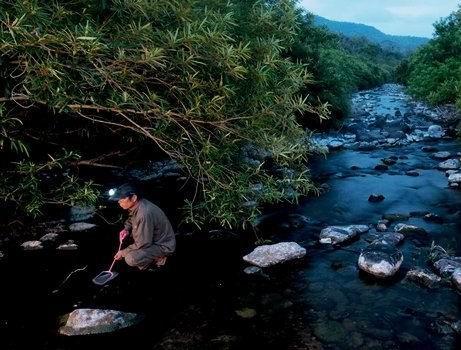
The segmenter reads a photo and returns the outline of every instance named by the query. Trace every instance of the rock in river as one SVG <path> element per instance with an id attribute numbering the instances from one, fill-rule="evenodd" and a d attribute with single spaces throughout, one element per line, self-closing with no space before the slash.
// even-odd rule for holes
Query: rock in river
<path id="1" fill-rule="evenodd" d="M 441 280 L 441 278 L 433 273 L 429 271 L 426 269 L 419 268 L 415 268 L 407 272 L 406 277 L 407 279 L 418 283 L 424 286 L 431 288 L 438 284 Z"/>
<path id="2" fill-rule="evenodd" d="M 73 232 L 76 232 L 89 230 L 97 226 L 94 224 L 82 222 L 77 222 L 79 223 L 76 223 L 69 225 L 69 230 Z"/>
<path id="3" fill-rule="evenodd" d="M 358 265 L 361 270 L 380 278 L 385 278 L 393 276 L 399 269 L 403 261 L 403 256 L 400 250 L 399 250 L 393 245 L 387 244 L 383 244 L 380 242 L 374 242 L 364 249 L 360 255 L 358 261 Z"/>
<path id="4" fill-rule="evenodd" d="M 394 227 L 394 231 L 399 233 L 406 234 L 413 234 L 411 233 L 418 234 L 423 234 L 423 235 L 427 234 L 426 230 L 422 228 L 412 225 L 402 224 L 404 223 L 399 223 Z"/>
<path id="5" fill-rule="evenodd" d="M 257 266 L 262 267 L 266 267 L 291 260 L 303 257 L 306 253 L 306 249 L 302 247 L 298 244 L 294 242 L 282 242 L 277 244 L 269 245 L 264 245 L 257 247 L 249 254 L 244 256 L 243 260 Z"/>
<path id="6" fill-rule="evenodd" d="M 455 170 L 460 168 L 461 164 L 459 160 L 457 159 L 450 159 L 443 162 L 439 163 L 438 168 L 442 170 Z"/>
<path id="7" fill-rule="evenodd" d="M 461 268 L 456 268 L 452 276 L 452 280 L 457 289 L 461 291 Z"/>
<path id="8" fill-rule="evenodd" d="M 320 243 L 325 244 L 336 244 L 341 243 L 356 237 L 359 233 L 363 233 L 369 231 L 369 227 L 365 225 L 350 225 L 348 226 L 330 226 L 326 228 L 321 231 L 319 239 Z"/>
<path id="9" fill-rule="evenodd" d="M 451 276 L 457 268 L 461 268 L 461 257 L 446 257 L 441 259 L 440 259 L 435 262 L 434 265 L 435 268 L 439 274 L 445 277 Z"/>
<path id="10" fill-rule="evenodd" d="M 70 313 L 65 326 L 64 326 L 59 329 L 59 333 L 66 335 L 82 335 L 106 333 L 111 332 L 134 325 L 140 322 L 141 318 L 138 314 L 121 312 L 115 310 L 93 309 L 76 309 Z"/>
<path id="11" fill-rule="evenodd" d="M 43 246 L 41 241 L 28 241 L 21 244 L 24 250 L 39 250 L 43 249 Z"/>

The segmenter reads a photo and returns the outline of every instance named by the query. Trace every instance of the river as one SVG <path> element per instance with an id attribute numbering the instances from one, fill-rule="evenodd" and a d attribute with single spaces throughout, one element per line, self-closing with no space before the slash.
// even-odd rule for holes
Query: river
<path id="1" fill-rule="evenodd" d="M 455 157 L 461 146 L 454 138 L 429 137 L 423 135 L 431 125 L 437 124 L 437 116 L 409 99 L 398 85 L 386 85 L 378 89 L 360 92 L 353 96 L 353 114 L 341 128 L 317 136 L 317 141 L 332 148 L 328 158 L 313 158 L 309 166 L 314 179 L 322 184 L 322 195 L 305 198 L 298 204 L 267 210 L 262 219 L 260 234 L 273 242 L 294 241 L 307 248 L 306 258 L 274 267 L 252 275 L 242 273 L 246 265 L 240 258 L 253 248 L 248 244 L 254 237 L 239 238 L 226 232 L 218 232 L 214 235 L 183 235 L 178 238 L 178 252 L 163 271 L 146 273 L 125 271 L 108 286 L 100 287 L 92 284 L 90 279 L 109 264 L 117 243 L 115 234 L 103 225 L 88 233 L 69 233 L 69 237 L 79 241 L 80 249 L 74 252 L 12 250 L 0 264 L 2 297 L 0 301 L 0 348 L 5 349 L 80 349 L 86 347 L 123 348 L 141 346 L 153 349 L 243 349 L 247 348 L 290 349 L 461 349 L 461 339 L 455 325 L 461 320 L 461 296 L 448 281 L 433 288 L 424 287 L 405 278 L 407 272 L 416 267 L 431 269 L 428 258 L 432 241 L 456 256 L 461 256 L 461 195 L 458 189 L 450 188 L 444 171 L 437 169 L 440 160 L 433 159 L 427 147 L 436 147 L 438 151 L 448 151 Z M 424 228 L 428 235 L 408 235 L 398 247 L 403 253 L 404 261 L 396 275 L 389 280 L 379 280 L 360 271 L 357 265 L 358 256 L 371 240 L 369 233 L 339 248 L 318 244 L 319 232 L 328 225 L 375 225 L 388 213 L 408 214 L 410 218 L 405 223 Z M 58 334 L 59 316 L 76 308 L 106 308 L 141 313 L 146 317 L 140 325 L 107 335 L 67 337 Z M 69 272 L 87 266 L 61 286 L 59 285 Z M 383 194 L 384 201 L 368 202 L 369 194 Z M 441 219 L 435 222 L 424 220 L 424 213 L 434 213 Z M 374 168 L 391 157 L 395 162 L 386 168 Z"/>

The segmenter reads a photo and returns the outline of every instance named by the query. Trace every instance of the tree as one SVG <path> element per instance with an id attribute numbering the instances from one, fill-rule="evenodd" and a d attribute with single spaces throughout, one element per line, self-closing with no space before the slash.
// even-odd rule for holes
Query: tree
<path id="1" fill-rule="evenodd" d="M 209 221 L 230 226 L 252 222 L 261 206 L 243 205 L 254 201 L 261 203 L 293 198 L 314 189 L 304 163 L 312 148 L 308 136 L 294 118 L 294 111 L 307 112 L 324 119 L 326 112 L 324 104 L 314 107 L 297 91 L 312 79 L 305 66 L 285 58 L 282 52 L 293 43 L 298 26 L 294 1 L 174 1 L 124 0 L 102 1 L 79 0 L 47 2 L 7 0 L 0 4 L 0 39 L 3 100 L 8 112 L 20 120 L 22 114 L 13 111 L 14 102 L 42 105 L 50 111 L 50 119 L 62 115 L 71 115 L 122 135 L 138 135 L 133 141 L 144 145 L 149 141 L 151 147 L 179 161 L 197 184 L 196 193 L 187 203 L 186 221 L 201 225 Z M 239 156 L 247 147 L 266 150 L 271 156 L 271 168 L 265 162 L 248 164 Z M 11 199 L 15 186 L 10 182 L 2 185 L 4 197 Z M 37 198 L 44 186 L 34 183 Z M 16 133 L 18 124 L 13 124 L 6 133 Z M 17 167 L 8 171 L 21 171 Z M 290 172 L 277 171 L 289 168 Z"/>

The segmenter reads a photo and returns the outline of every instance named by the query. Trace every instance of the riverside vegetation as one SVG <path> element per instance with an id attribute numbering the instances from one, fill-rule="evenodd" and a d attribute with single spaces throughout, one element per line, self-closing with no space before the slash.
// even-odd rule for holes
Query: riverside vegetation
<path id="1" fill-rule="evenodd" d="M 361 39 L 348 39 L 314 26 L 312 16 L 299 9 L 295 1 L 214 1 L 80 0 L 49 2 L 6 0 L 0 3 L 0 151 L 2 159 L 0 193 L 8 217 L 20 212 L 33 217 L 41 215 L 46 206 L 97 203 L 101 188 L 91 176 L 78 176 L 81 165 L 104 163 L 106 167 L 122 166 L 139 151 L 153 159 L 169 157 L 177 161 L 194 187 L 184 202 L 183 221 L 201 226 L 211 222 L 232 227 L 252 224 L 263 204 L 295 199 L 315 190 L 305 163 L 315 151 L 308 126 L 315 121 L 347 115 L 350 94 L 355 90 L 377 86 L 393 78 L 393 70 L 401 57 Z M 246 151 L 261 154 L 256 162 L 247 162 L 242 154 Z"/>

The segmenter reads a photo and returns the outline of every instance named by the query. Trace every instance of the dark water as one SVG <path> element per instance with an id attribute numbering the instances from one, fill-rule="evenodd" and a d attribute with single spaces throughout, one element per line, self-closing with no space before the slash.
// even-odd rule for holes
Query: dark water
<path id="1" fill-rule="evenodd" d="M 460 145 L 454 140 L 418 142 L 405 146 L 366 151 L 345 150 L 330 154 L 327 160 L 316 160 L 311 165 L 313 174 L 330 185 L 330 190 L 318 197 L 304 199 L 298 206 L 279 208 L 266 213 L 259 235 L 274 241 L 295 241 L 307 248 L 308 253 L 305 259 L 265 270 L 263 274 L 249 276 L 244 274 L 241 256 L 251 251 L 253 236 L 238 238 L 227 233 L 212 239 L 207 235 L 178 236 L 178 253 L 169 261 L 164 271 L 145 273 L 130 271 L 119 264 L 120 276 L 106 287 L 95 286 L 90 280 L 99 272 L 108 268 L 117 245 L 118 228 L 97 220 L 100 225 L 97 230 L 83 233 L 63 233 L 80 244 L 78 252 L 55 252 L 52 248 L 30 253 L 12 249 L 0 264 L 1 287 L 0 312 L 0 349 L 78 349 L 87 347 L 132 348 L 139 346 L 155 349 L 235 349 L 250 348 L 287 349 L 461 349 L 461 341 L 450 325 L 461 319 L 461 296 L 448 283 L 436 288 L 428 289 L 405 280 L 405 272 L 417 266 L 428 267 L 427 258 L 432 241 L 448 249 L 454 255 L 461 256 L 461 192 L 448 188 L 445 174 L 435 168 L 439 164 L 420 149 L 427 144 L 454 153 L 461 151 Z M 322 246 L 317 243 L 320 230 L 328 225 L 376 224 L 384 213 L 414 213 L 407 223 L 426 228 L 428 236 L 408 236 L 399 247 L 404 255 L 404 262 L 396 276 L 389 281 L 378 281 L 358 271 L 357 262 L 359 251 L 367 246 L 366 235 L 340 249 Z M 146 317 L 140 325 L 109 335 L 66 337 L 58 335 L 59 316 L 78 308 L 107 308 L 140 313 Z M 404 111 L 408 106 L 406 100 L 377 91 L 377 113 L 385 113 L 398 105 Z M 385 171 L 375 171 L 374 166 L 388 156 L 398 156 L 397 163 Z M 428 223 L 417 212 L 432 212 L 444 218 L 443 224 Z M 71 271 L 86 266 L 85 271 L 74 274 L 57 292 L 53 292 Z M 384 194 L 385 200 L 379 203 L 368 203 L 370 193 Z M 420 175 L 414 178 L 404 174 L 409 170 L 417 170 Z M 245 314 L 248 309 L 255 315 L 250 318 L 241 317 L 236 311 Z"/>

